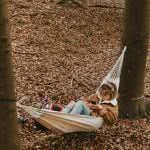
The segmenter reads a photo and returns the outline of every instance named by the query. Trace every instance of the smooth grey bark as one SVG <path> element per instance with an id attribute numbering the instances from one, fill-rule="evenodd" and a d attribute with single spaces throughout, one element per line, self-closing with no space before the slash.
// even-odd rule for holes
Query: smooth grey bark
<path id="1" fill-rule="evenodd" d="M 11 54 L 11 50 L 10 31 L 10 27 L 8 17 L 8 13 L 7 6 L 8 0 L 0 0 L 0 150 L 19 150 L 18 130 L 17 127 L 17 120 L 16 105 L 15 100 L 16 102 L 14 85 L 13 76 L 12 65 Z"/>
<path id="2" fill-rule="evenodd" d="M 143 117 L 146 115 L 145 106 L 145 100 L 143 96 L 144 94 L 144 81 L 146 65 L 147 56 L 148 48 L 148 39 L 150 23 L 150 0 L 126 0 L 125 7 L 125 19 L 124 26 L 123 41 L 124 45 L 125 45 L 129 46 L 125 54 L 124 62 L 121 77 L 121 83 L 119 93 L 120 93 L 119 100 L 119 116 L 122 118 L 136 118 Z"/>

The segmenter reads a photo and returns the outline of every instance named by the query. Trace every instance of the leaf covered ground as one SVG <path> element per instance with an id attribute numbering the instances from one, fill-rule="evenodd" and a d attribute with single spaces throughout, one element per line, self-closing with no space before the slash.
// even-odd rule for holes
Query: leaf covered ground
<path id="1" fill-rule="evenodd" d="M 90 5 L 99 1 L 80 1 L 86 7 L 79 7 L 70 1 L 63 5 L 57 5 L 57 1 L 49 0 L 11 0 L 9 3 L 9 15 L 11 23 L 11 31 L 13 54 L 13 60 L 16 85 L 17 100 L 27 97 L 25 102 L 32 105 L 32 104 L 37 102 L 37 92 L 42 92 L 50 98 L 54 95 L 58 96 L 63 104 L 67 104 L 70 100 L 79 98 L 80 96 L 87 95 L 94 93 L 100 82 L 109 71 L 118 57 L 120 53 L 121 36 L 123 29 L 123 1 L 118 2 L 111 0 L 104 0 L 99 2 L 99 4 L 111 7 L 87 7 Z M 132 121 L 126 120 L 119 120 L 113 127 L 105 126 L 96 132 L 86 133 L 74 133 L 63 135 L 56 135 L 50 131 L 37 129 L 33 121 L 29 117 L 24 126 L 20 126 L 20 133 L 22 149 L 45 149 L 43 150 L 52 149 L 71 149 L 75 150 L 82 149 L 90 150 L 99 149 L 116 149 L 120 150 L 131 149 L 148 150 L 150 146 L 150 123 L 148 119 Z M 145 96 L 150 98 L 150 55 L 148 55 L 145 83 Z"/>

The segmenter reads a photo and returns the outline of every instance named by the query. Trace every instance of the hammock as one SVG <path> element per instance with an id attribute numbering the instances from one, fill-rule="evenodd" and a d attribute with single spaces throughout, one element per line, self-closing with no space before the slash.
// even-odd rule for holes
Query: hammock
<path id="1" fill-rule="evenodd" d="M 103 118 L 99 117 L 88 116 L 84 115 L 78 115 L 68 114 L 60 112 L 50 110 L 34 108 L 35 107 L 20 105 L 22 104 L 17 103 L 17 106 L 23 109 L 29 114 L 31 115 L 33 119 L 40 123 L 40 124 L 53 131 L 57 133 L 63 132 L 64 133 L 76 132 L 87 131 L 93 131 L 98 129 L 102 126 L 103 122 Z"/>
<path id="2" fill-rule="evenodd" d="M 22 108 L 23 109 L 32 116 L 32 118 L 47 128 L 55 132 L 61 132 L 65 133 L 74 132 L 89 131 L 93 131 L 98 129 L 103 125 L 103 121 L 104 122 L 102 117 L 98 117 L 82 115 L 78 115 L 68 114 L 60 112 L 50 110 L 34 108 L 35 107 L 20 105 L 22 104 L 17 103 L 17 106 Z M 125 47 L 122 53 L 116 62 L 112 69 L 104 79 L 97 90 L 96 93 L 99 94 L 98 89 L 104 84 L 108 81 L 112 82 L 117 86 L 117 90 L 118 90 L 120 81 L 120 76 L 123 62 L 124 54 L 127 48 L 128 47 Z"/>

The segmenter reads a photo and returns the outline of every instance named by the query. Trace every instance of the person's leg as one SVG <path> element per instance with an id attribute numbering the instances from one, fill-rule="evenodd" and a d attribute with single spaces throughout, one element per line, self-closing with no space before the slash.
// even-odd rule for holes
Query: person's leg
<path id="1" fill-rule="evenodd" d="M 65 107 L 62 111 L 64 113 L 70 113 L 76 103 L 75 101 L 72 101 L 66 106 Z"/>
<path id="2" fill-rule="evenodd" d="M 69 113 L 72 114 L 77 114 L 86 115 L 90 115 L 91 111 L 88 107 L 83 101 L 79 100 L 74 106 L 71 112 Z"/>

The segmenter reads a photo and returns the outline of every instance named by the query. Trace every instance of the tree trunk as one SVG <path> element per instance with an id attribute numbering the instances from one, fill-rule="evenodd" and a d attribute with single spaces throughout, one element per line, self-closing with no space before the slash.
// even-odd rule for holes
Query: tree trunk
<path id="1" fill-rule="evenodd" d="M 10 34 L 9 25 L 8 14 L 7 5 L 8 1 L 6 0 L 1 0 L 0 3 L 0 150 L 18 150 L 19 148 L 18 134 L 17 125 L 17 120 L 16 105 L 15 100 L 16 102 L 15 94 L 12 68 L 11 53 L 11 47 Z"/>
<path id="2" fill-rule="evenodd" d="M 145 107 L 144 90 L 144 81 L 146 64 L 148 48 L 148 39 L 150 23 L 150 0 L 126 0 L 125 11 L 125 23 L 123 37 L 123 41 L 124 45 L 127 45 L 127 50 L 125 54 L 124 62 L 121 77 L 121 83 L 119 93 L 120 93 L 119 100 L 119 113 L 121 118 L 137 118 L 142 117 L 146 115 Z"/>

